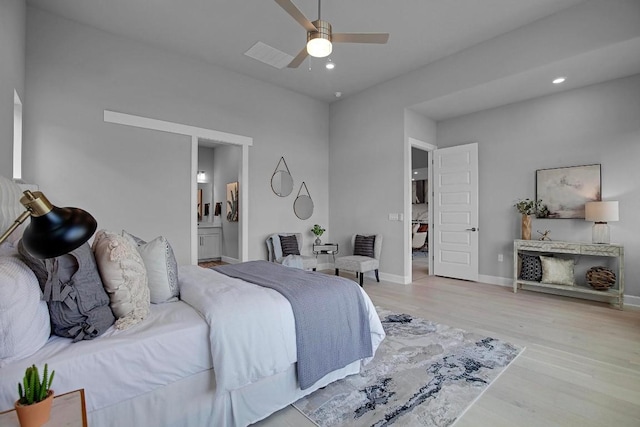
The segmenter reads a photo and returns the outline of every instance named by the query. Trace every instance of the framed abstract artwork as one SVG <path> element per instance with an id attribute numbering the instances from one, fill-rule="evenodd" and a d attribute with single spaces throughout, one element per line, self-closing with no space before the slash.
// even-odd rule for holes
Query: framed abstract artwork
<path id="1" fill-rule="evenodd" d="M 542 200 L 543 204 L 547 206 L 549 210 L 548 218 L 556 218 L 560 219 L 571 218 L 585 219 L 585 203 L 591 201 L 601 201 L 601 164 L 588 165 L 536 170 L 536 200 Z"/>

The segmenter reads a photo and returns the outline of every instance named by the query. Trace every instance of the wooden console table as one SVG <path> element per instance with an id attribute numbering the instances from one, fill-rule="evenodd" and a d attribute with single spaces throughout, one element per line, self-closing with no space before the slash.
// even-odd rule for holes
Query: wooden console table
<path id="1" fill-rule="evenodd" d="M 623 310 L 624 290 L 624 246 L 616 244 L 603 244 L 529 240 L 514 240 L 514 277 L 513 289 L 515 294 L 523 285 L 533 288 L 546 288 L 563 290 L 571 293 L 577 298 L 588 294 L 602 296 L 612 299 L 611 304 Z M 577 285 L 573 286 L 552 284 L 542 282 L 521 280 L 518 276 L 518 255 L 521 251 L 525 253 L 556 254 L 565 254 L 576 257 L 583 256 L 616 257 L 618 266 L 615 285 L 604 291 L 594 289 L 588 286 Z"/>

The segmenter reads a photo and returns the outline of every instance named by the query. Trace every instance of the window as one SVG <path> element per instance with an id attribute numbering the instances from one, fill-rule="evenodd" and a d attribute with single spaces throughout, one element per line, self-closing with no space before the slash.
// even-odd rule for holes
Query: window
<path id="1" fill-rule="evenodd" d="M 13 178 L 19 181 L 22 177 L 22 104 L 16 90 L 14 90 L 14 127 L 13 150 Z"/>

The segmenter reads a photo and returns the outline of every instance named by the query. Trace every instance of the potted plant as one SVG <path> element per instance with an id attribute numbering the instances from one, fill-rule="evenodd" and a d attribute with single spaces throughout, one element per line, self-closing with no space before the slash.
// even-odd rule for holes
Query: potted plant
<path id="1" fill-rule="evenodd" d="M 315 244 L 318 245 L 322 244 L 321 243 L 321 239 L 320 238 L 324 232 L 324 231 L 327 231 L 316 223 L 312 229 L 311 228 L 312 233 L 316 236 Z"/>
<path id="2" fill-rule="evenodd" d="M 15 403 L 15 407 L 21 427 L 39 427 L 45 424 L 49 420 L 50 416 L 54 392 L 50 387 L 56 371 L 52 371 L 48 376 L 48 365 L 45 363 L 42 379 L 41 381 L 37 367 L 34 364 L 26 369 L 22 384 L 18 383 L 19 399 Z"/>
<path id="3" fill-rule="evenodd" d="M 541 199 L 533 200 L 527 198 L 518 200 L 514 205 L 520 214 L 522 214 L 522 225 L 521 238 L 524 240 L 531 240 L 531 216 L 535 215 L 540 218 L 548 216 L 548 210 L 547 206 L 543 204 Z"/>

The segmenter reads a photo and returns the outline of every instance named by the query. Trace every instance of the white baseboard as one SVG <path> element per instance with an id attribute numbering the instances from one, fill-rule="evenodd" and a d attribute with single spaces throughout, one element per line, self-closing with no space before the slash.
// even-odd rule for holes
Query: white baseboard
<path id="1" fill-rule="evenodd" d="M 225 256 L 222 256 L 220 260 L 229 264 L 235 264 L 240 263 L 240 259 L 239 261 L 238 259 Z"/>
<path id="2" fill-rule="evenodd" d="M 483 275 L 479 275 L 479 282 L 496 285 L 509 287 L 513 287 L 513 278 L 508 278 L 493 276 Z M 628 295 L 624 294 L 624 305 L 629 306 L 640 307 L 640 297 Z M 549 291 L 549 293 L 553 293 L 553 291 Z M 564 296 L 572 296 L 568 294 Z"/>
<path id="3" fill-rule="evenodd" d="M 380 279 L 388 282 L 405 285 L 412 284 L 408 276 L 404 276 L 391 274 L 380 272 L 379 275 Z M 375 276 L 374 272 L 367 273 L 367 277 L 373 277 L 375 280 Z"/>
<path id="4" fill-rule="evenodd" d="M 640 297 L 636 296 L 626 295 L 624 297 L 624 303 L 625 307 L 627 305 L 636 307 L 640 307 Z"/>

